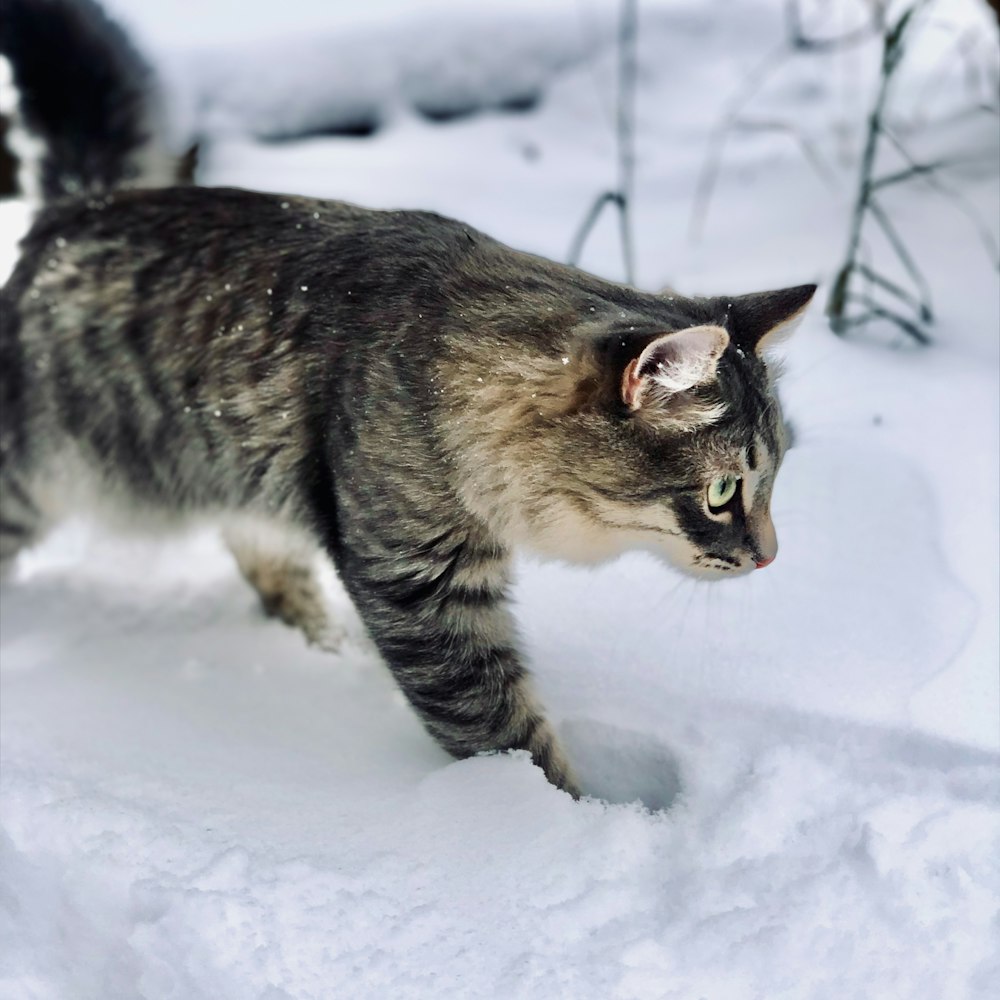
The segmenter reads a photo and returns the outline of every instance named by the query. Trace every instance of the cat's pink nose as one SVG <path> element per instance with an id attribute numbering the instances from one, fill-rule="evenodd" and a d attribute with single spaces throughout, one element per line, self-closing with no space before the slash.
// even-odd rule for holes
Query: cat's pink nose
<path id="1" fill-rule="evenodd" d="M 770 556 L 756 562 L 756 568 L 760 569 L 765 567 L 769 565 L 773 562 L 775 558 L 774 556 Z"/>

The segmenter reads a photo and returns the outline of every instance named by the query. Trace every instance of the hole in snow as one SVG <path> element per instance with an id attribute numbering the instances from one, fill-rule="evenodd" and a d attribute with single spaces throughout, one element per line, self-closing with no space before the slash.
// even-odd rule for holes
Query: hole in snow
<path id="1" fill-rule="evenodd" d="M 566 720 L 559 728 L 565 749 L 585 795 L 591 795 L 614 804 L 640 802 L 652 811 L 669 809 L 681 788 L 679 765 L 672 751 L 653 737 L 646 734 L 591 720 Z"/>

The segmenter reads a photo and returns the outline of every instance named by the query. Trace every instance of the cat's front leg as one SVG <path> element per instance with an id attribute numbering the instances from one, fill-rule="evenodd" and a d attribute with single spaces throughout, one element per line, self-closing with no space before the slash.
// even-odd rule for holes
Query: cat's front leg
<path id="1" fill-rule="evenodd" d="M 454 756 L 462 758 L 486 751 L 526 749 L 553 784 L 578 797 L 578 788 L 553 733 L 531 691 L 528 676 L 517 651 L 512 617 L 507 604 L 508 554 L 489 545 L 476 544 L 466 531 L 457 530 L 439 536 L 413 540 L 404 547 L 388 549 L 378 544 L 364 544 L 338 554 L 342 576 L 372 636 L 400 686 L 435 739 Z"/>

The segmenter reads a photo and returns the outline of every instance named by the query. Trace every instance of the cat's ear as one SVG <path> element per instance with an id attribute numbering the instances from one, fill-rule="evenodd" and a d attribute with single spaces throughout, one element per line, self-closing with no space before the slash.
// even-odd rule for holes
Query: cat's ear
<path id="1" fill-rule="evenodd" d="M 647 345 L 640 354 L 626 365 L 622 375 L 621 398 L 629 410 L 635 411 L 651 400 L 662 400 L 715 379 L 718 360 L 730 342 L 728 332 L 720 326 L 707 325 L 688 328 L 659 336 Z"/>
<path id="2" fill-rule="evenodd" d="M 814 283 L 779 290 L 762 292 L 735 297 L 722 303 L 726 313 L 726 326 L 733 334 L 733 338 L 740 347 L 761 354 L 790 336 L 800 321 L 817 288 Z"/>

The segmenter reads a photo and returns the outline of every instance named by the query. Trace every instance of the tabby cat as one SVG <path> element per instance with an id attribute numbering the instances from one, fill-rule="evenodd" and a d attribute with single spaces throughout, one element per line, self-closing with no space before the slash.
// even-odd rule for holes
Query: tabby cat
<path id="1" fill-rule="evenodd" d="M 454 756 L 525 747 L 555 786 L 580 792 L 528 683 L 508 603 L 511 551 L 520 546 L 560 559 L 591 562 L 634 547 L 653 548 L 686 573 L 731 577 L 769 564 L 777 551 L 768 500 L 785 445 L 782 416 L 763 352 L 806 309 L 814 285 L 749 295 L 698 299 L 645 293 L 509 248 L 457 221 L 420 211 L 373 211 L 341 203 L 231 189 L 176 187 L 137 189 L 150 145 L 142 63 L 89 0 L 3 0 L 0 50 L 8 56 L 21 98 L 21 124 L 41 141 L 45 200 L 0 301 L 0 556 L 6 563 L 71 509 L 97 501 L 157 524 L 212 516 L 222 523 L 238 565 L 269 609 L 322 645 L 337 642 L 312 570 L 317 549 L 331 558 L 381 654 L 430 733 Z M 52 59 L 51 38 L 76 41 L 75 58 Z M 55 92 L 90 101 L 83 110 L 51 98 Z M 77 125 L 101 115 L 107 119 L 89 131 Z"/>

